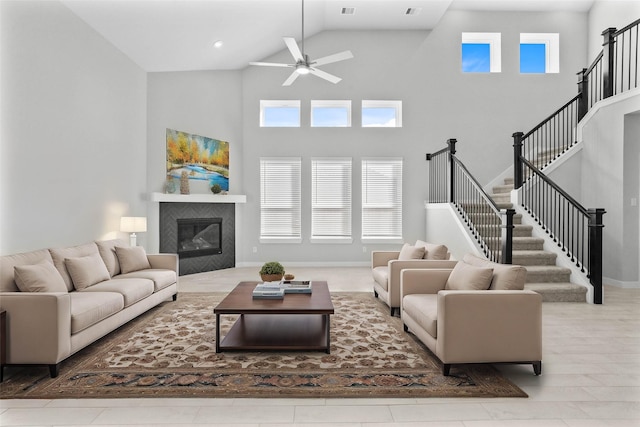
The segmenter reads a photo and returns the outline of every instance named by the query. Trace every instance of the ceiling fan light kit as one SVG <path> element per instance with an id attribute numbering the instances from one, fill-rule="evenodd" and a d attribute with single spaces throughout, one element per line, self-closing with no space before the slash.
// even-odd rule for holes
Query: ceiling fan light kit
<path id="1" fill-rule="evenodd" d="M 304 52 L 304 0 L 302 0 L 302 34 L 301 45 L 302 49 L 299 48 L 295 39 L 291 37 L 283 37 L 284 42 L 296 62 L 293 64 L 260 62 L 249 62 L 250 65 L 294 68 L 293 72 L 282 85 L 289 86 L 301 75 L 311 74 L 335 84 L 342 80 L 341 78 L 316 68 L 318 66 L 353 58 L 351 51 L 345 51 L 320 58 L 314 61 L 310 61 L 309 57 Z"/>

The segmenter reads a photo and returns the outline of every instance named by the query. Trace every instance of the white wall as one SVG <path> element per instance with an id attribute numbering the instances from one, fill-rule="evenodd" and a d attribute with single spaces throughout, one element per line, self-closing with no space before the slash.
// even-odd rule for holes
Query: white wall
<path id="1" fill-rule="evenodd" d="M 243 194 L 243 168 L 242 119 L 241 112 L 242 90 L 241 73 L 229 71 L 193 71 L 195 72 L 148 73 L 148 110 L 147 140 L 148 164 L 147 187 L 149 192 L 162 192 L 166 174 L 166 128 L 173 129 L 229 142 L 230 154 L 229 179 L 229 193 Z M 148 233 L 149 251 L 159 251 L 159 203 L 149 201 Z M 242 214 L 243 204 L 236 205 L 236 241 L 242 241 Z M 197 186 L 198 182 L 190 181 L 190 193 L 204 193 L 211 194 L 206 185 Z"/>
<path id="2" fill-rule="evenodd" d="M 115 237 L 119 234 L 119 218 L 124 215 L 146 215 L 146 206 L 142 198 L 146 190 L 146 115 L 145 110 L 146 74 L 122 53 L 116 49 L 59 2 L 39 1 L 0 1 L 0 32 L 2 60 L 0 83 L 1 156 L 0 177 L 0 254 L 13 253 L 46 247 L 79 244 L 95 239 Z M 140 234 L 140 242 L 144 244 L 144 234 Z"/>
<path id="3" fill-rule="evenodd" d="M 626 119 L 627 115 L 640 112 L 640 90 L 637 89 L 621 96 L 603 101 L 588 113 L 581 125 L 584 148 L 583 152 L 582 183 L 583 205 L 588 208 L 603 208 L 608 212 L 604 215 L 603 244 L 603 280 L 607 283 L 638 286 L 638 268 L 632 268 L 638 258 L 638 232 L 636 226 L 626 223 L 638 217 L 637 207 L 630 207 L 630 196 L 638 191 L 638 165 L 633 163 L 638 159 L 638 129 L 637 118 Z M 629 224 L 630 230 L 624 227 Z"/>
<path id="4" fill-rule="evenodd" d="M 636 0 L 596 0 L 589 13 L 589 32 L 588 55 L 589 63 L 584 66 L 588 67 L 601 51 L 603 42 L 602 32 L 606 29 L 611 27 L 621 29 L 632 23 L 640 17 L 640 2 Z"/>
<path id="5" fill-rule="evenodd" d="M 313 58 L 350 49 L 355 58 L 322 68 L 341 77 L 343 81 L 335 86 L 311 76 L 300 78 L 290 87 L 281 86 L 290 71 L 274 68 L 249 67 L 245 69 L 243 78 L 244 174 L 245 191 L 250 201 L 245 208 L 245 240 L 238 260 L 248 263 L 258 263 L 272 258 L 290 262 L 341 263 L 368 262 L 370 250 L 386 248 L 381 245 L 366 245 L 366 253 L 360 238 L 360 160 L 367 156 L 400 156 L 404 158 L 404 239 L 410 242 L 425 236 L 424 202 L 428 187 L 425 154 L 443 148 L 447 138 L 458 138 L 458 154 L 480 181 L 485 183 L 512 162 L 512 132 L 527 131 L 576 94 L 576 72 L 586 64 L 586 13 L 488 13 L 448 11 L 432 32 L 413 31 L 363 32 L 335 31 L 322 33 L 305 41 L 306 52 Z M 303 190 L 309 188 L 310 159 L 315 156 L 344 156 L 353 158 L 353 225 L 354 243 L 350 245 L 309 244 L 310 226 L 309 191 L 303 191 L 303 241 L 301 245 L 259 244 L 259 158 L 263 156 L 300 156 L 303 160 Z M 502 74 L 461 74 L 460 43 L 462 31 L 502 32 Z M 552 75 L 520 75 L 519 70 L 519 32 L 560 32 L 560 73 Z M 403 129 L 359 129 L 360 103 L 362 99 L 403 99 Z M 336 129 L 309 128 L 309 102 L 313 99 L 349 99 L 353 101 L 353 127 Z M 260 99 L 300 99 L 302 103 L 302 128 L 260 128 L 258 121 Z M 278 62 L 291 60 L 288 52 L 284 51 L 264 60 Z"/>

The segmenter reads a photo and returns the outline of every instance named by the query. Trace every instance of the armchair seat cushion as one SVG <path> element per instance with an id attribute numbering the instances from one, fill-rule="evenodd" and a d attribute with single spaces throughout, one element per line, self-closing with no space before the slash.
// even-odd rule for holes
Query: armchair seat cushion
<path id="1" fill-rule="evenodd" d="M 410 316 L 421 327 L 435 339 L 437 336 L 437 304 L 438 294 L 411 294 L 406 296 L 405 296 L 402 302 L 402 310 L 405 314 Z"/>
<path id="2" fill-rule="evenodd" d="M 389 270 L 387 266 L 379 266 L 372 269 L 373 278 L 383 289 L 388 290 L 388 284 Z"/>

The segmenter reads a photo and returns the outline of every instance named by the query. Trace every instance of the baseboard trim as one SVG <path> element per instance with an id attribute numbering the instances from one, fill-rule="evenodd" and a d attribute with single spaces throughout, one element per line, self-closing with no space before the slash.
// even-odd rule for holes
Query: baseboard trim
<path id="1" fill-rule="evenodd" d="M 626 289 L 640 289 L 640 281 L 621 281 L 605 277 L 602 278 L 603 284 L 610 285 Z"/>
<path id="2" fill-rule="evenodd" d="M 351 262 L 313 262 L 301 261 L 297 262 L 279 261 L 286 267 L 371 267 L 371 261 Z M 259 267 L 263 265 L 263 262 L 241 262 L 236 264 L 236 268 L 247 267 Z"/>

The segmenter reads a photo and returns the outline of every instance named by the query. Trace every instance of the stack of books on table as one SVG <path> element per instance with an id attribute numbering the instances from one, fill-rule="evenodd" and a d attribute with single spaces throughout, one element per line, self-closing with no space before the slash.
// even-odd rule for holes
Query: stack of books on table
<path id="1" fill-rule="evenodd" d="M 310 294 L 312 291 L 312 285 L 310 281 L 279 281 L 277 282 L 265 282 L 257 285 L 253 292 L 253 298 L 266 299 L 282 299 L 286 293 L 299 293 Z"/>

